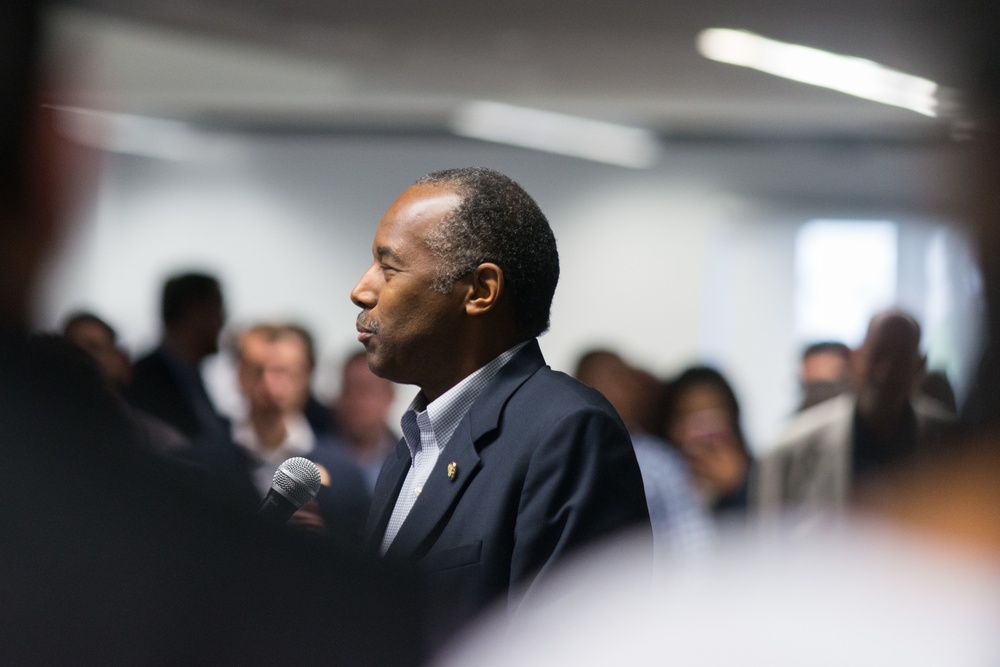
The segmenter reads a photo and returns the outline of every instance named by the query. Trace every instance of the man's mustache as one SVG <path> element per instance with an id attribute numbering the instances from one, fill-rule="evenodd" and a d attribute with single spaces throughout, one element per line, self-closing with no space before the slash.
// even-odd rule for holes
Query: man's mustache
<path id="1" fill-rule="evenodd" d="M 376 321 L 369 319 L 363 311 L 357 317 L 357 327 L 359 330 L 363 329 L 372 333 L 379 333 L 379 325 Z"/>

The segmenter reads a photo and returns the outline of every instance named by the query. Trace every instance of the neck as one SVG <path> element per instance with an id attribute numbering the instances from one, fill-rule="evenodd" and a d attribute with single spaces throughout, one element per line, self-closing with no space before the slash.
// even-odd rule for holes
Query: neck
<path id="1" fill-rule="evenodd" d="M 204 357 L 191 343 L 189 337 L 178 331 L 169 330 L 164 333 L 163 342 L 163 346 L 180 359 L 192 365 L 197 365 Z"/>
<path id="2" fill-rule="evenodd" d="M 280 412 L 269 412 L 251 412 L 250 421 L 253 428 L 261 445 L 268 449 L 274 449 L 284 442 L 288 434 L 286 425 L 283 416 Z"/>
<path id="3" fill-rule="evenodd" d="M 514 346 L 528 339 L 513 333 L 510 328 L 497 325 L 492 329 L 490 322 L 484 322 L 482 327 L 459 337 L 459 340 L 475 341 L 469 348 L 454 355 L 452 365 L 454 371 L 433 383 L 420 384 L 420 387 L 428 403 L 432 402 L 472 374 L 483 367 Z"/>

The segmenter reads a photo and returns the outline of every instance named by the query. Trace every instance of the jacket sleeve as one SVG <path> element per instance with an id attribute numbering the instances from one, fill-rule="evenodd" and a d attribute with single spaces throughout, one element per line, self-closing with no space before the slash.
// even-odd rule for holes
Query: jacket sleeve
<path id="1" fill-rule="evenodd" d="M 630 527 L 649 537 L 650 553 L 652 548 L 650 523 L 641 476 L 628 432 L 616 417 L 598 408 L 586 408 L 571 413 L 562 419 L 541 439 L 530 460 L 519 504 L 511 569 L 510 607 L 514 608 L 569 553 L 581 546 Z"/>

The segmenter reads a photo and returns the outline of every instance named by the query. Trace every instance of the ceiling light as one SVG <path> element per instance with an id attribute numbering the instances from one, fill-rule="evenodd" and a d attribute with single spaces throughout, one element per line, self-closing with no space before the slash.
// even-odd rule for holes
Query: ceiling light
<path id="1" fill-rule="evenodd" d="M 810 47 L 776 41 L 749 32 L 729 29 L 713 28 L 700 32 L 697 41 L 698 50 L 706 57 L 721 62 L 748 67 L 804 83 L 828 88 L 866 99 L 911 110 L 924 115 L 933 117 L 937 115 L 937 99 L 938 85 L 933 81 L 888 68 L 869 60 L 832 53 Z"/>
<path id="2" fill-rule="evenodd" d="M 183 161 L 228 158 L 233 158 L 238 145 L 229 139 L 206 134 L 187 123 L 165 119 L 66 106 L 53 107 L 59 112 L 59 129 L 69 138 L 83 145 L 105 151 L 173 161 Z"/>
<path id="3" fill-rule="evenodd" d="M 623 166 L 633 168 L 646 168 L 654 165 L 659 159 L 660 143 L 655 133 L 648 130 L 534 109 L 486 101 L 474 101 L 462 105 L 452 118 L 451 127 L 453 132 L 461 136 L 502 143 Z"/>

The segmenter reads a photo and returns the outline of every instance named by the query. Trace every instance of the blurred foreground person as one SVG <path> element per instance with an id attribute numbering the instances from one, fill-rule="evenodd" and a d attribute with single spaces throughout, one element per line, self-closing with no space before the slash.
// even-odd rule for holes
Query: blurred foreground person
<path id="1" fill-rule="evenodd" d="M 920 326 L 913 317 L 899 310 L 889 310 L 873 316 L 866 336 L 852 363 L 854 373 L 853 392 L 830 399 L 798 414 L 785 428 L 776 445 L 760 462 L 754 477 L 754 501 L 756 509 L 762 516 L 772 516 L 777 512 L 794 511 L 804 526 L 819 514 L 843 509 L 850 502 L 852 493 L 866 483 L 876 482 L 894 468 L 911 461 L 923 450 L 941 444 L 955 417 L 946 407 L 919 393 L 924 371 L 924 359 L 920 352 Z"/>
<path id="2" fill-rule="evenodd" d="M 418 664 L 423 653 L 419 614 L 413 610 L 400 584 L 350 560 L 348 555 L 261 525 L 254 515 L 235 512 L 220 504 L 199 476 L 133 444 L 106 380 L 89 357 L 61 337 L 27 337 L 29 305 L 43 267 L 69 211 L 68 195 L 92 169 L 77 160 L 77 149 L 56 133 L 52 108 L 45 106 L 40 72 L 42 15 L 40 4 L 16 1 L 0 3 L 0 351 L 0 555 L 0 644 L 3 662 L 14 665 L 353 664 L 383 665 Z M 372 629 L 387 626 L 395 631 L 372 636 Z"/>
<path id="3" fill-rule="evenodd" d="M 979 89 L 986 97 L 989 135 L 978 139 L 978 157 L 967 180 L 976 184 L 971 215 L 977 223 L 989 321 L 988 348 L 983 358 L 967 435 L 955 446 L 895 471 L 861 504 L 807 539 L 784 532 L 734 536 L 719 555 L 695 566 L 665 570 L 651 583 L 647 559 L 629 554 L 627 543 L 597 552 L 549 588 L 515 628 L 484 624 L 477 632 L 441 652 L 437 665 L 490 667 L 512 665 L 737 665 L 767 667 L 831 666 L 981 667 L 1000 664 L 1000 476 L 1000 179 L 1000 54 L 987 15 L 975 22 L 990 41 L 988 76 Z"/>

